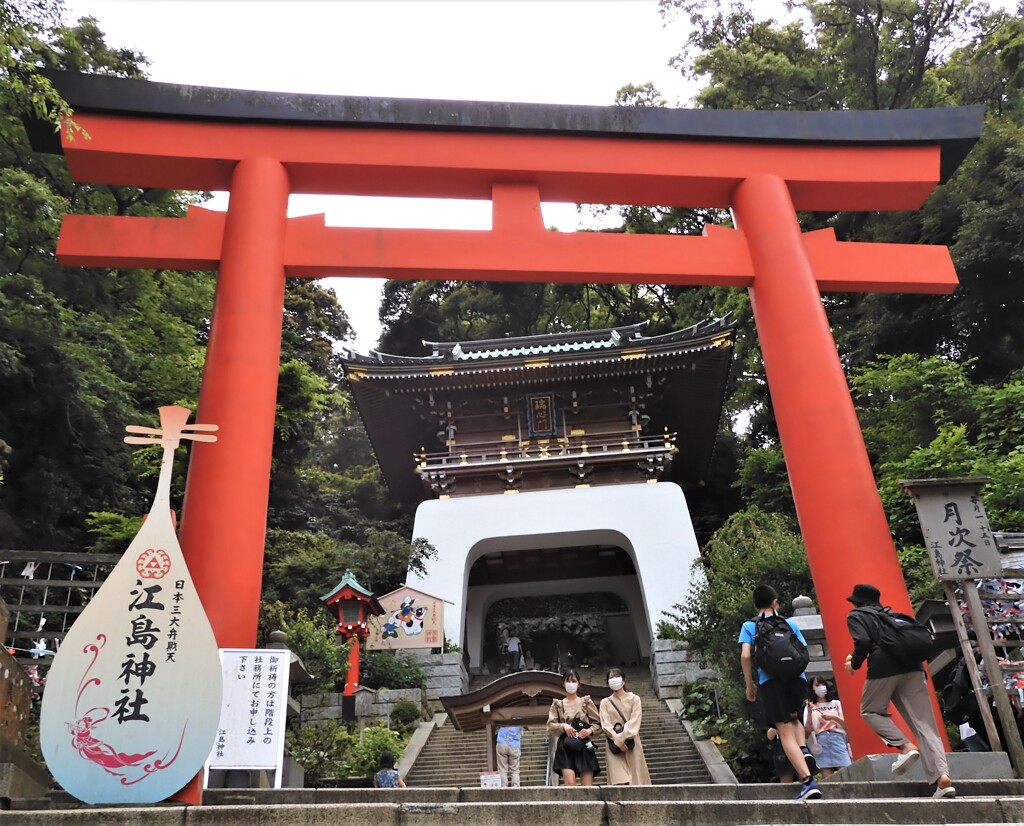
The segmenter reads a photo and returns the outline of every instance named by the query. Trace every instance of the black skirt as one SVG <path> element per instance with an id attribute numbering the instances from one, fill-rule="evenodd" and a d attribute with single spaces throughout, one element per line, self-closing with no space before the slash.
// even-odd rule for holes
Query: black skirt
<path id="1" fill-rule="evenodd" d="M 560 774 L 565 770 L 569 770 L 575 773 L 578 777 L 586 773 L 591 773 L 596 777 L 601 773 L 595 743 L 593 749 L 582 747 L 586 740 L 578 741 L 579 745 L 573 743 L 566 747 L 566 735 L 562 734 L 558 739 L 552 767 L 552 771 Z"/>

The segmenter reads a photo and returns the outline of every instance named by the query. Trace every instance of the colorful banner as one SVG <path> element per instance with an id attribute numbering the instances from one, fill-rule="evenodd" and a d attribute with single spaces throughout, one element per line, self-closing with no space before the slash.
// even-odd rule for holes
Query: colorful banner
<path id="1" fill-rule="evenodd" d="M 443 648 L 443 600 L 404 586 L 379 598 L 379 602 L 386 612 L 382 615 L 369 617 L 370 634 L 366 641 L 366 649 L 402 650 L 406 649 Z"/>

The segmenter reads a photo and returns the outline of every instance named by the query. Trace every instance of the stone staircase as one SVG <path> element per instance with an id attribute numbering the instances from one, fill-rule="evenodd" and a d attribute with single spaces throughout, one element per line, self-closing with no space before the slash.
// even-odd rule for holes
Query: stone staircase
<path id="1" fill-rule="evenodd" d="M 708 770 L 680 722 L 664 703 L 656 697 L 649 678 L 629 678 L 628 688 L 643 699 L 643 717 L 641 735 L 652 784 L 709 783 L 711 779 Z M 486 732 L 461 733 L 446 722 L 433 731 L 406 777 L 406 782 L 413 787 L 460 787 L 479 785 L 479 776 L 487 767 L 487 747 Z M 544 786 L 548 744 L 547 732 L 539 725 L 523 731 L 520 773 L 522 786 Z M 596 781 L 600 785 L 604 780 L 604 744 L 598 741 L 598 755 L 602 770 Z M 483 687 L 494 677 L 475 677 L 470 686 L 470 692 Z"/>
<path id="2" fill-rule="evenodd" d="M 920 826 L 1024 823 L 1024 780 L 958 780 L 958 799 L 931 800 L 929 787 L 920 782 L 823 782 L 824 800 L 794 802 L 792 784 L 717 784 L 628 787 L 486 789 L 481 787 L 384 789 L 227 789 L 206 791 L 202 807 L 168 804 L 134 807 L 85 806 L 58 794 L 41 801 L 9 801 L 11 810 L 0 813 L 0 822 L 14 826 L 308 826 L 506 826 L 519 823 L 536 826 L 654 826 L 685 823 L 695 826 L 793 826 L 811 824 L 842 826 L 874 824 Z"/>

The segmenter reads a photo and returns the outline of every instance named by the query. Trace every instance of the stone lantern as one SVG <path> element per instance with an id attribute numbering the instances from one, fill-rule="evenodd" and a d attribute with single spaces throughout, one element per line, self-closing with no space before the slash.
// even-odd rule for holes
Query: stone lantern
<path id="1" fill-rule="evenodd" d="M 352 641 L 348 659 L 349 663 L 343 694 L 352 697 L 358 687 L 359 679 L 360 642 L 368 637 L 369 631 L 368 620 L 370 616 L 383 614 L 384 610 L 372 592 L 359 585 L 351 571 L 346 570 L 340 582 L 328 593 L 320 597 L 327 607 L 337 618 L 336 632 L 346 641 Z"/>

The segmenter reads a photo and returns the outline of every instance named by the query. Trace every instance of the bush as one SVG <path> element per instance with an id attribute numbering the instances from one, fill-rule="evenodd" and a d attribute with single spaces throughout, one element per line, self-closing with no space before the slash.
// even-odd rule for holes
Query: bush
<path id="1" fill-rule="evenodd" d="M 360 687 L 376 689 L 384 688 L 393 689 L 402 689 L 413 688 L 426 689 L 426 673 L 419 661 L 407 654 L 396 654 L 390 651 L 363 651 L 360 665 Z"/>
<path id="2" fill-rule="evenodd" d="M 336 721 L 328 721 L 321 723 L 304 725 L 296 731 L 286 731 L 286 740 L 293 758 L 304 768 L 306 784 L 315 785 L 324 778 L 348 776 L 349 768 L 349 760 L 350 754 L 357 743 L 357 738 L 349 732 L 345 725 Z"/>
<path id="3" fill-rule="evenodd" d="M 350 776 L 361 776 L 370 777 L 374 775 L 378 769 L 380 755 L 385 751 L 390 751 L 397 762 L 405 747 L 403 741 L 397 733 L 383 726 L 370 726 L 363 729 L 361 741 L 352 748 L 348 764 L 348 772 Z"/>
<path id="4" fill-rule="evenodd" d="M 678 621 L 675 620 L 675 614 L 663 611 L 664 615 L 670 619 L 660 620 L 657 624 L 654 639 L 680 641 L 684 639 L 684 632 Z"/>
<path id="5" fill-rule="evenodd" d="M 710 681 L 697 681 L 687 685 L 683 700 L 683 715 L 692 724 L 695 736 L 705 737 L 714 743 L 740 782 L 770 782 L 774 777 L 768 751 L 768 743 L 766 737 L 743 712 L 731 715 L 726 708 L 729 703 L 727 697 L 719 697 L 716 692 L 716 684 Z"/>
<path id="6" fill-rule="evenodd" d="M 418 704 L 408 700 L 400 700 L 392 706 L 390 713 L 391 724 L 393 728 L 403 734 L 408 734 L 411 729 L 422 719 L 422 707 Z"/>
<path id="7" fill-rule="evenodd" d="M 343 645 L 338 645 L 334 622 L 324 613 L 319 613 L 311 617 L 304 609 L 300 609 L 284 626 L 283 630 L 288 634 L 288 647 L 300 657 L 304 665 L 314 678 L 314 682 L 306 685 L 294 685 L 292 694 L 339 691 L 343 689 L 348 669 L 348 655 L 351 642 Z"/>

